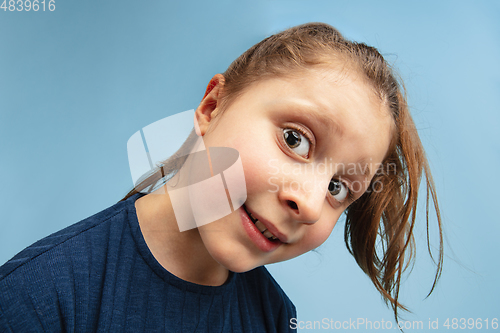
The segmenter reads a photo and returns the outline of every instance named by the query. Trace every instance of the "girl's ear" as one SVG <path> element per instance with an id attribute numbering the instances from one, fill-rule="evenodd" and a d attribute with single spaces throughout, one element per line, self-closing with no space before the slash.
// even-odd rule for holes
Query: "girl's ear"
<path id="1" fill-rule="evenodd" d="M 224 85 L 224 76 L 221 74 L 216 74 L 211 80 L 207 87 L 205 94 L 200 104 L 195 112 L 195 130 L 198 136 L 204 136 L 210 125 L 210 124 L 214 118 L 217 114 L 220 107 L 221 95 L 222 90 Z"/>

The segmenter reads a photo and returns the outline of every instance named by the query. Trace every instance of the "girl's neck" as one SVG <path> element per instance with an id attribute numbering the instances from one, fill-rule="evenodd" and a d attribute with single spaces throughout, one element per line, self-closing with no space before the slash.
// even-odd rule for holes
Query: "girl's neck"
<path id="1" fill-rule="evenodd" d="M 202 239 L 197 229 L 193 229 L 182 232 L 179 231 L 172 206 L 169 197 L 167 193 L 161 194 L 152 193 L 137 199 L 135 205 L 141 231 L 148 247 L 158 262 L 167 270 L 171 273 L 182 279 L 196 284 L 216 286 L 221 285 L 227 280 L 229 271 L 213 259 L 205 247 Z"/>

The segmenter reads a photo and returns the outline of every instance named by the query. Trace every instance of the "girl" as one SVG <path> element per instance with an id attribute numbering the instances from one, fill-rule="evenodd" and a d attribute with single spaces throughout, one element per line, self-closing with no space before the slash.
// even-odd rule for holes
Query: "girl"
<path id="1" fill-rule="evenodd" d="M 195 114 L 196 132 L 189 137 L 181 151 L 191 151 L 197 135 L 201 137 L 209 155 L 214 146 L 237 149 L 243 166 L 246 188 L 246 202 L 225 217 L 180 233 L 169 188 L 182 181 L 189 156 L 179 153 L 135 188 L 118 204 L 36 243 L 19 254 L 0 268 L 0 326 L 6 331 L 151 331 L 282 332 L 292 330 L 292 319 L 297 317 L 294 306 L 263 265 L 290 259 L 316 248 L 326 240 L 342 213 L 346 213 L 345 241 L 350 253 L 397 314 L 398 309 L 407 309 L 397 301 L 401 275 L 412 259 L 418 189 L 422 175 L 426 174 L 427 206 L 431 198 L 436 209 L 439 231 L 441 224 L 434 188 L 425 155 L 400 87 L 391 70 L 375 48 L 345 40 L 337 30 L 325 24 L 315 23 L 295 27 L 269 37 L 252 47 L 232 63 L 225 73 L 213 77 Z M 149 195 L 139 193 L 157 187 L 167 178 L 167 190 Z M 440 245 L 434 286 L 441 272 L 442 256 L 442 238 L 440 230 Z"/>

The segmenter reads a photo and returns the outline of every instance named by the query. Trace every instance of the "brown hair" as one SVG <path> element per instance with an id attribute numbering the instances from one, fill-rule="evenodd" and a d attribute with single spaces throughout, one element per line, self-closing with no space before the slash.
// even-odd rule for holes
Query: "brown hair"
<path id="1" fill-rule="evenodd" d="M 419 185 L 424 173 L 427 193 L 426 209 L 427 239 L 429 254 L 434 259 L 430 249 L 429 228 L 429 203 L 431 199 L 436 212 L 439 235 L 439 246 L 436 273 L 430 292 L 434 289 L 442 270 L 443 252 L 443 240 L 440 214 L 434 185 L 425 153 L 407 106 L 404 90 L 380 53 L 374 48 L 361 43 L 347 41 L 334 27 L 321 23 L 310 23 L 291 28 L 271 36 L 250 48 L 233 62 L 223 75 L 224 81 L 221 110 L 224 110 L 253 83 L 269 77 L 288 76 L 300 70 L 306 70 L 314 66 L 335 63 L 361 74 L 373 88 L 380 100 L 391 112 L 395 126 L 391 146 L 379 172 L 373 177 L 369 190 L 347 208 L 346 213 L 345 238 L 346 246 L 361 268 L 368 276 L 387 302 L 391 304 L 396 318 L 398 309 L 408 310 L 397 300 L 403 271 L 414 261 L 414 243 L 413 230 L 415 225 Z M 144 180 L 138 189 L 131 191 L 124 199 L 146 187 L 154 185 L 162 176 L 157 173 Z M 379 189 L 373 188 L 376 182 Z"/>

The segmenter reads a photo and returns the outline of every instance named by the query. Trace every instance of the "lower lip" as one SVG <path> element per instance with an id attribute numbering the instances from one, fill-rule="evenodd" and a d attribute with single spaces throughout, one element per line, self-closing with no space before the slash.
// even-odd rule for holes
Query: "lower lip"
<path id="1" fill-rule="evenodd" d="M 243 206 L 242 208 L 241 206 L 240 211 L 241 220 L 244 228 L 249 237 L 252 241 L 261 251 L 266 252 L 272 252 L 282 244 L 282 242 L 278 240 L 271 241 L 260 232 L 246 212 Z"/>

